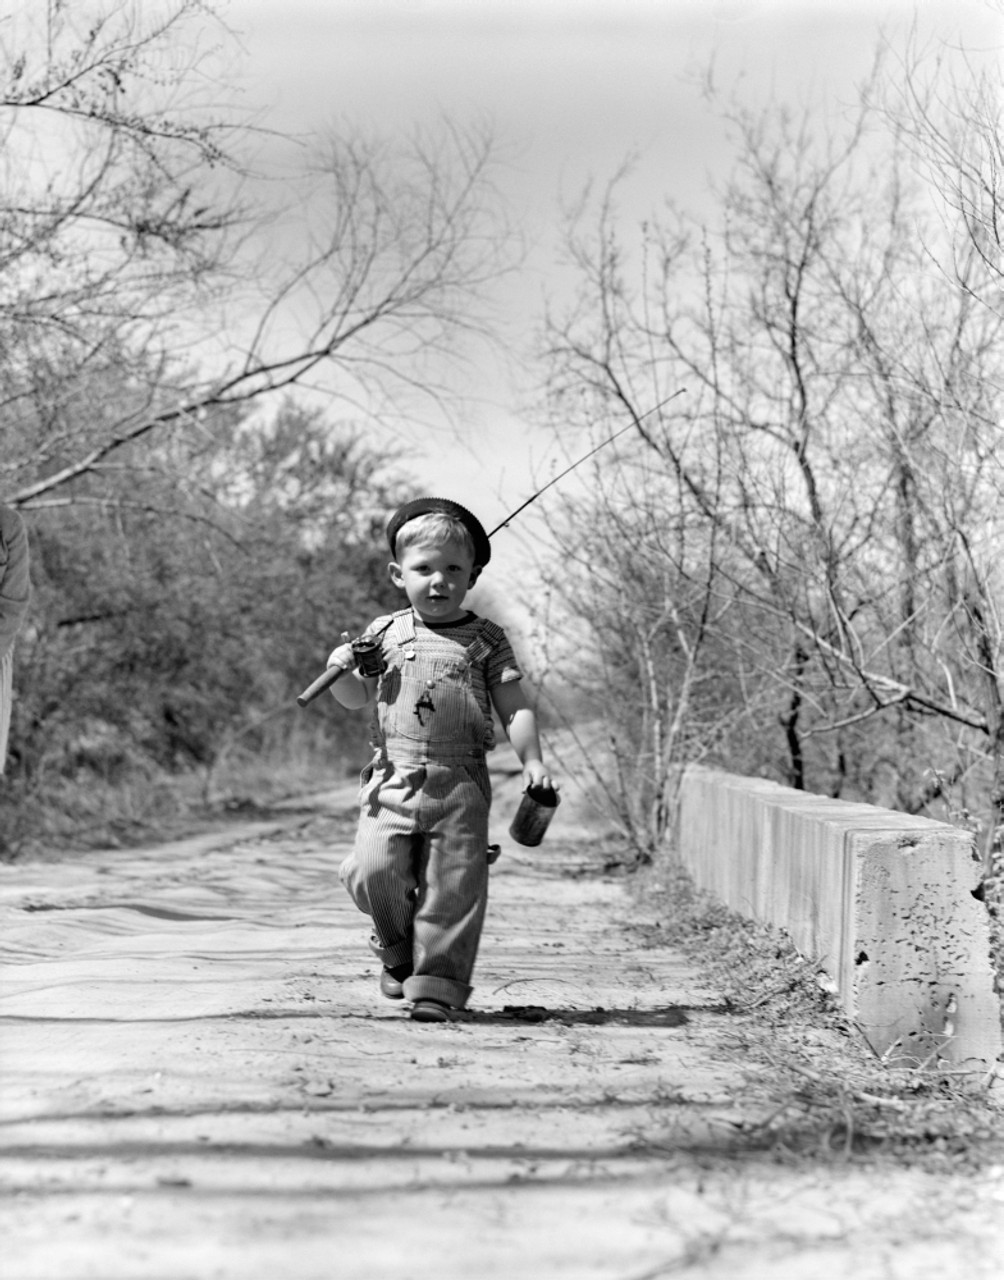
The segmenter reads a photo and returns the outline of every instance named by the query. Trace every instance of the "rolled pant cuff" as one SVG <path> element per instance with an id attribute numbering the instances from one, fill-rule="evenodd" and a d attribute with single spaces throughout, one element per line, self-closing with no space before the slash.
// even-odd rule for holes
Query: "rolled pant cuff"
<path id="1" fill-rule="evenodd" d="M 440 977 L 417 974 L 410 977 L 404 982 L 404 995 L 407 1000 L 432 999 L 454 1008 L 461 1009 L 465 1007 L 473 988 L 469 985 L 453 980 Z"/>
<path id="2" fill-rule="evenodd" d="M 369 944 L 372 951 L 385 968 L 395 968 L 401 965 L 411 965 L 413 958 L 413 947 L 410 939 L 396 943 L 389 947 L 380 946 L 376 939 L 371 939 Z"/>

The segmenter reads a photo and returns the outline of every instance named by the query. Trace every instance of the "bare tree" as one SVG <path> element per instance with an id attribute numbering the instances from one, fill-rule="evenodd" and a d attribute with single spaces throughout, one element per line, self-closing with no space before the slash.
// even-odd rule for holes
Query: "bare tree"
<path id="1" fill-rule="evenodd" d="M 996 48 L 978 50 L 922 44 L 915 29 L 901 57 L 888 48 L 886 58 L 897 63 L 899 74 L 884 81 L 876 98 L 890 126 L 906 141 L 941 203 L 950 213 L 953 251 L 959 257 L 944 256 L 948 269 L 955 269 L 959 258 L 964 265 L 956 272 L 961 284 L 974 291 L 982 303 L 999 312 L 1004 304 L 1004 104 L 1000 30 Z M 987 2 L 1004 20 L 1004 6 L 997 0 Z M 981 269 L 974 273 L 970 259 L 974 250 Z"/>
<path id="2" fill-rule="evenodd" d="M 223 86 L 231 35 L 204 0 L 40 0 L 0 19 L 0 492 L 26 513 L 34 544 L 35 605 L 18 655 L 22 677 L 3 824 L 5 840 L 25 839 L 57 811 L 79 831 L 91 804 L 129 799 L 130 781 L 202 769 L 209 785 L 221 758 L 250 744 L 280 760 L 290 739 L 310 733 L 292 701 L 343 628 L 370 616 L 388 588 L 375 568 L 374 507 L 384 507 L 394 486 L 363 426 L 396 398 L 440 395 L 433 368 L 482 325 L 484 287 L 508 263 L 509 235 L 492 179 L 493 143 L 487 130 L 450 128 L 389 143 L 352 127 L 312 145 L 273 137 L 235 111 Z M 347 750 L 354 738 L 336 726 L 314 732 L 317 748 Z M 293 403 L 290 393 L 310 387 L 316 396 Z"/>
<path id="3" fill-rule="evenodd" d="M 208 38 L 213 13 L 198 0 L 180 0 L 163 10 L 137 4 L 73 5 L 50 0 L 27 20 L 0 31 L 0 124 L 7 181 L 0 211 L 0 459 L 0 479 L 15 504 L 33 507 L 114 463 L 119 454 L 173 423 L 197 424 L 209 409 L 241 405 L 318 379 L 331 393 L 368 408 L 391 388 L 423 384 L 425 357 L 477 322 L 479 293 L 503 264 L 505 233 L 490 176 L 493 143 L 485 131 L 452 129 L 392 146 L 356 133 L 331 140 L 296 171 L 253 180 L 244 158 L 254 134 L 245 120 L 210 115 L 206 100 L 220 91 Z M 227 39 L 219 23 L 212 36 Z"/>
<path id="4" fill-rule="evenodd" d="M 744 691 L 761 748 L 753 756 L 719 737 L 719 759 L 781 776 L 793 784 L 917 809 L 952 779 L 955 804 L 978 809 L 990 849 L 1001 820 L 1001 645 L 999 601 L 1001 434 L 1001 317 L 977 303 L 973 280 L 984 264 L 976 252 L 958 260 L 958 275 L 930 272 L 927 245 L 915 232 L 929 202 L 926 191 L 911 189 L 901 150 L 876 151 L 870 111 L 865 106 L 844 137 L 827 141 L 785 112 L 732 115 L 740 147 L 737 173 L 721 193 L 722 228 L 704 232 L 675 217 L 648 223 L 638 241 L 626 240 L 615 222 L 612 191 L 601 198 L 592 235 L 581 218 L 571 227 L 571 255 L 580 264 L 584 291 L 577 309 L 551 321 L 549 355 L 557 390 L 583 380 L 610 395 L 635 422 L 647 470 L 665 479 L 658 503 L 646 497 L 652 485 L 625 476 L 622 500 L 641 505 L 632 555 L 654 553 L 659 533 L 681 521 L 698 523 L 715 558 L 708 589 L 732 610 L 709 609 L 720 642 L 702 645 L 705 658 L 728 662 L 729 683 Z M 643 420 L 645 408 L 682 383 L 689 393 L 654 420 Z M 627 579 L 601 615 L 623 614 Z M 623 529 L 604 512 L 599 523 L 614 544 Z M 769 715 L 762 693 L 774 689 Z"/>
<path id="5" fill-rule="evenodd" d="M 541 627 L 539 645 L 544 657 L 543 683 L 553 709 L 576 748 L 576 774 L 587 774 L 639 861 L 648 860 L 660 844 L 672 816 L 675 789 L 682 764 L 703 757 L 736 718 L 735 706 L 708 684 L 706 650 L 719 644 L 730 603 L 719 579 L 715 551 L 716 532 L 690 526 L 672 479 L 651 471 L 631 444 L 597 457 L 580 495 L 566 496 L 560 517 L 549 521 L 550 540 L 561 549 L 557 561 L 548 556 L 544 569 L 555 625 Z M 616 419 L 616 408 L 601 415 L 608 425 Z"/>

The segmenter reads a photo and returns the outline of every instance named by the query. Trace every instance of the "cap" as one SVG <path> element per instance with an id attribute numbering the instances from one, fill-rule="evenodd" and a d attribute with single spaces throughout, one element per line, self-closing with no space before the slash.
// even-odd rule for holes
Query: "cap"
<path id="1" fill-rule="evenodd" d="M 387 535 L 392 553 L 396 555 L 396 538 L 402 526 L 407 522 L 421 515 L 439 512 L 450 515 L 462 522 L 472 537 L 475 554 L 475 564 L 482 567 L 489 562 L 491 554 L 491 543 L 482 525 L 474 515 L 460 504 L 450 500 L 433 497 L 420 497 L 404 504 L 395 511 L 387 526 Z"/>

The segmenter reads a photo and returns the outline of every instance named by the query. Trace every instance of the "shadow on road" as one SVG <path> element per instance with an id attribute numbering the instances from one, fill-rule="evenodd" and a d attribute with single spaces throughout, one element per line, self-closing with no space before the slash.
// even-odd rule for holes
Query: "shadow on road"
<path id="1" fill-rule="evenodd" d="M 506 1005 L 502 1010 L 481 1012 L 472 1010 L 456 1016 L 458 1020 L 487 1024 L 556 1022 L 565 1025 L 593 1025 L 616 1024 L 631 1026 L 671 1027 L 685 1025 L 688 1020 L 686 1013 L 678 1007 L 650 1009 L 614 1008 L 572 1009 L 552 1009 L 539 1005 Z"/>

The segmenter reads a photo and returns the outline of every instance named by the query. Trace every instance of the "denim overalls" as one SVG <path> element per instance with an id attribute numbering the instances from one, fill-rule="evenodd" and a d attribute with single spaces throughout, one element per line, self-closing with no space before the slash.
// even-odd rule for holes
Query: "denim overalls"
<path id="1" fill-rule="evenodd" d="M 359 908 L 373 918 L 372 948 L 384 966 L 413 965 L 413 974 L 403 985 L 408 1000 L 431 998 L 460 1009 L 466 1004 L 487 902 L 488 870 L 488 822 L 491 794 L 485 752 L 494 745 L 492 723 L 473 693 L 471 668 L 487 658 L 505 634 L 496 624 L 481 618 L 476 638 L 463 650 L 453 644 L 453 656 L 444 658 L 442 641 L 415 625 L 411 609 L 398 613 L 382 638 L 387 667 L 377 687 L 373 761 L 362 774 L 360 819 L 354 851 L 341 867 L 340 877 Z"/>

